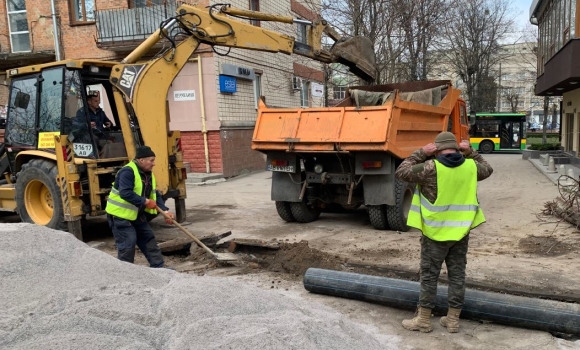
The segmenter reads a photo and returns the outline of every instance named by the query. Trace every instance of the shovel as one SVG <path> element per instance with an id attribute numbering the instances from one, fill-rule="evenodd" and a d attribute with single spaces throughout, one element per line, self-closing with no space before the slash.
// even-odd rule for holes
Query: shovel
<path id="1" fill-rule="evenodd" d="M 188 231 L 181 225 L 174 220 L 169 216 L 161 209 L 157 205 L 156 210 L 163 215 L 165 219 L 168 219 L 183 232 L 191 238 L 201 247 L 219 261 L 234 261 L 238 260 L 238 256 L 234 254 L 230 253 L 215 253 L 204 244 L 193 234 Z"/>

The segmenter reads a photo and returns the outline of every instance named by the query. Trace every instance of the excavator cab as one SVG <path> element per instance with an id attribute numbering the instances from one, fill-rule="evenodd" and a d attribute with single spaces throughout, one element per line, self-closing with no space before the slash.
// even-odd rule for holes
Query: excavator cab
<path id="1" fill-rule="evenodd" d="M 88 215 L 95 216 L 104 214 L 107 198 L 117 171 L 130 160 L 129 154 L 144 143 L 139 123 L 130 103 L 117 96 L 109 79 L 115 63 L 102 61 L 63 61 L 43 65 L 31 66 L 8 71 L 10 81 L 4 142 L 0 147 L 0 166 L 5 178 L 0 181 L 0 207 L 4 210 L 17 210 L 23 221 L 69 231 L 82 238 L 80 219 Z M 185 217 L 185 179 L 181 150 L 165 148 L 165 152 L 157 152 L 157 158 L 169 166 L 153 170 L 157 178 L 169 180 L 164 188 L 157 186 L 166 198 L 175 198 L 177 219 L 183 221 Z M 168 145 L 179 144 L 179 132 L 169 132 L 162 144 Z M 106 115 L 107 123 L 95 116 Z"/>

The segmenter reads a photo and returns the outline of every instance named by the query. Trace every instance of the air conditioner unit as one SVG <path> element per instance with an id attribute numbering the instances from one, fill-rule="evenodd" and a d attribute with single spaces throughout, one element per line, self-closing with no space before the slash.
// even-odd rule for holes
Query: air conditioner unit
<path id="1" fill-rule="evenodd" d="M 302 78 L 295 76 L 293 76 L 292 79 L 292 89 L 295 90 L 301 90 L 302 86 Z"/>

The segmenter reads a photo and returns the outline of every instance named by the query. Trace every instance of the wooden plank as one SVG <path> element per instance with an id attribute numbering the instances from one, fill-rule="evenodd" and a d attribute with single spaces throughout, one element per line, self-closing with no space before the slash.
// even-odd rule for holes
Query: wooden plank
<path id="1" fill-rule="evenodd" d="M 246 246 L 257 247 L 276 250 L 280 248 L 279 242 L 274 241 L 265 241 L 254 239 L 233 239 L 230 243 L 228 250 L 233 253 L 239 246 Z"/>

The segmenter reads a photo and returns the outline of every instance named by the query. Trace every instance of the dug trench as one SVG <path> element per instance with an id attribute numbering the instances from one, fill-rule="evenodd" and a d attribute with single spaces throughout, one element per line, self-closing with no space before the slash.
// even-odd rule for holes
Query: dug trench
<path id="1" fill-rule="evenodd" d="M 211 271 L 229 275 L 242 274 L 253 274 L 265 272 L 279 279 L 294 282 L 299 282 L 308 268 L 318 268 L 349 272 L 414 281 L 419 281 L 419 272 L 386 265 L 379 265 L 351 260 L 343 256 L 330 254 L 310 247 L 307 241 L 292 243 L 281 241 L 262 242 L 258 241 L 249 244 L 238 244 L 235 249 L 235 254 L 239 257 L 239 261 L 229 262 L 222 262 L 218 261 L 204 250 L 195 245 L 185 244 L 182 249 L 164 253 L 167 265 L 181 272 L 203 275 Z M 564 293 L 560 291 L 550 290 L 540 286 L 534 289 L 527 286 L 512 283 L 508 285 L 492 281 L 478 281 L 468 277 L 466 281 L 467 288 L 500 293 L 536 298 L 575 303 L 580 303 L 580 295 Z M 232 251 L 232 243 L 237 240 L 227 240 L 222 243 L 214 245 L 212 249 L 216 252 L 223 252 Z M 440 275 L 440 283 L 447 284 L 448 280 L 446 275 Z"/>
<path id="2" fill-rule="evenodd" d="M 247 275 L 264 273 L 294 283 L 299 283 L 308 267 L 319 268 L 350 272 L 415 281 L 419 281 L 418 262 L 416 271 L 398 265 L 376 264 L 373 257 L 384 256 L 399 256 L 406 253 L 397 249 L 371 248 L 367 249 L 357 248 L 346 254 L 332 254 L 310 247 L 307 241 L 293 243 L 285 241 L 265 241 L 270 247 L 239 244 L 234 253 L 240 257 L 239 261 L 227 263 L 220 262 L 193 243 L 174 227 L 167 225 L 160 219 L 155 219 L 151 224 L 163 252 L 168 266 L 180 272 L 202 275 L 212 273 L 224 275 Z M 471 279 L 468 274 L 466 284 L 467 288 L 559 301 L 580 303 L 580 295 L 566 290 L 559 290 L 547 285 L 524 285 L 511 281 L 487 279 Z M 550 236 L 544 237 L 531 235 L 519 241 L 518 252 L 540 256 L 556 257 L 562 254 L 575 251 L 576 247 Z M 116 257 L 115 243 L 106 220 L 100 218 L 90 219 L 90 224 L 85 226 L 89 245 Z M 213 234 L 204 236 L 195 230 L 194 225 L 185 224 L 186 229 L 191 230 L 201 238 L 205 238 L 204 243 L 217 252 L 227 252 L 231 244 L 231 237 Z M 213 207 L 203 211 L 197 210 L 194 221 L 219 219 L 221 213 Z M 138 264 L 148 264 L 143 256 L 139 251 L 134 261 Z M 447 275 L 441 274 L 440 283 L 447 284 Z M 274 244 L 278 249 L 273 249 Z M 473 254 L 478 254 L 476 249 Z"/>

